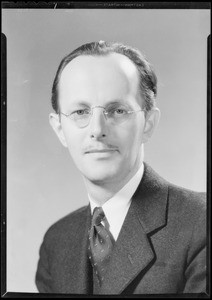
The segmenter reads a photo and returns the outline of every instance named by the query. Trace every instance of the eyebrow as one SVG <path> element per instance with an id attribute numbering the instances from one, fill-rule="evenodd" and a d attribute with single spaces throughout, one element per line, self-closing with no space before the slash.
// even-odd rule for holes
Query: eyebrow
<path id="1" fill-rule="evenodd" d="M 110 101 L 105 104 L 105 106 L 107 106 L 117 104 L 126 104 L 126 102 L 122 99 L 115 99 L 117 100 Z M 79 102 L 74 102 L 73 105 L 85 106 L 89 106 L 90 108 L 90 103 L 84 100 L 80 100 Z"/>

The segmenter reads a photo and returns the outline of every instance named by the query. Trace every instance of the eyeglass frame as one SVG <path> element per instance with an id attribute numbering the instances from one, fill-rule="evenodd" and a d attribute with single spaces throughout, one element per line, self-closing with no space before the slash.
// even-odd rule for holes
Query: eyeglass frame
<path id="1" fill-rule="evenodd" d="M 103 108 L 103 113 L 105 117 L 106 121 L 107 120 L 107 116 L 109 113 L 106 109 L 105 107 L 101 106 L 97 106 L 99 105 L 95 106 L 94 106 L 86 110 L 91 111 L 89 112 L 90 118 L 88 124 L 84 126 L 78 128 L 83 128 L 88 126 L 90 122 L 91 117 L 93 114 L 93 109 L 96 108 Z M 146 112 L 146 110 L 145 109 L 141 109 L 136 111 L 130 110 L 125 112 L 128 114 L 136 113 L 142 111 Z M 66 114 L 62 112 L 58 112 L 58 115 L 63 115 L 68 118 L 69 117 L 75 112 L 69 113 L 71 114 Z M 85 110 L 83 109 L 78 109 L 81 110 Z"/>

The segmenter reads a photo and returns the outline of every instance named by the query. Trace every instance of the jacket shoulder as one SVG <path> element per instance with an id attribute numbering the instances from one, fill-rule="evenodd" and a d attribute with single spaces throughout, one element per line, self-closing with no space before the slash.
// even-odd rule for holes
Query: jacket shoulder
<path id="1" fill-rule="evenodd" d="M 169 195 L 177 200 L 177 199 L 181 199 L 183 201 L 189 202 L 189 204 L 193 204 L 194 206 L 201 207 L 205 207 L 206 203 L 206 193 L 204 192 L 199 192 L 184 188 L 173 184 L 169 184 Z"/>
<path id="2" fill-rule="evenodd" d="M 88 206 L 84 206 L 70 213 L 57 221 L 49 227 L 44 236 L 44 239 L 46 242 L 51 241 L 52 243 L 53 239 L 56 243 L 56 241 L 61 239 L 62 237 L 67 235 L 68 232 L 69 236 L 72 233 L 76 233 L 79 227 L 80 228 L 83 224 L 88 214 L 88 210 L 89 208 Z"/>
<path id="3" fill-rule="evenodd" d="M 154 197 L 153 193 L 160 191 L 164 191 L 163 195 L 161 195 L 164 199 L 168 200 L 168 208 L 170 208 L 176 212 L 185 211 L 195 212 L 197 213 L 202 211 L 205 212 L 206 208 L 206 192 L 198 192 L 179 186 L 168 181 L 162 177 L 156 172 L 146 163 L 144 164 L 145 168 L 143 182 L 143 186 L 145 186 L 142 191 L 142 194 L 144 190 L 147 195 L 152 191 L 151 197 Z"/>
<path id="4" fill-rule="evenodd" d="M 205 219 L 206 217 L 206 193 L 204 192 L 198 192 L 178 186 L 173 184 L 169 184 L 168 190 L 169 206 L 172 212 L 173 211 L 177 211 L 179 216 L 180 215 L 185 217 L 186 218 L 190 218 L 186 220 L 189 222 L 189 219 L 194 222 L 202 218 Z"/>

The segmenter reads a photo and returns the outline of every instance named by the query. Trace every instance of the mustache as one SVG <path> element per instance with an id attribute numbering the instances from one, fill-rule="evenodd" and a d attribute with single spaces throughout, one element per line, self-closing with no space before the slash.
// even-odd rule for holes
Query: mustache
<path id="1" fill-rule="evenodd" d="M 98 152 L 111 151 L 119 151 L 118 147 L 116 145 L 108 144 L 97 144 L 95 145 L 91 145 L 87 147 L 84 149 L 84 153 L 90 153 L 98 151 Z"/>

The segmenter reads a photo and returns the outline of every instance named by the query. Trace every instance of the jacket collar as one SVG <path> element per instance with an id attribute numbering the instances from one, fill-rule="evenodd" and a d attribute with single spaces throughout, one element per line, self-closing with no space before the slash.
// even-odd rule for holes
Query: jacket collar
<path id="1" fill-rule="evenodd" d="M 145 168 L 143 177 L 140 184 L 137 189 L 133 197 L 134 206 L 137 211 L 138 217 L 146 234 L 150 233 L 156 230 L 162 229 L 162 227 L 166 225 L 167 218 L 168 200 L 168 182 L 158 175 L 148 164 L 144 163 Z"/>

